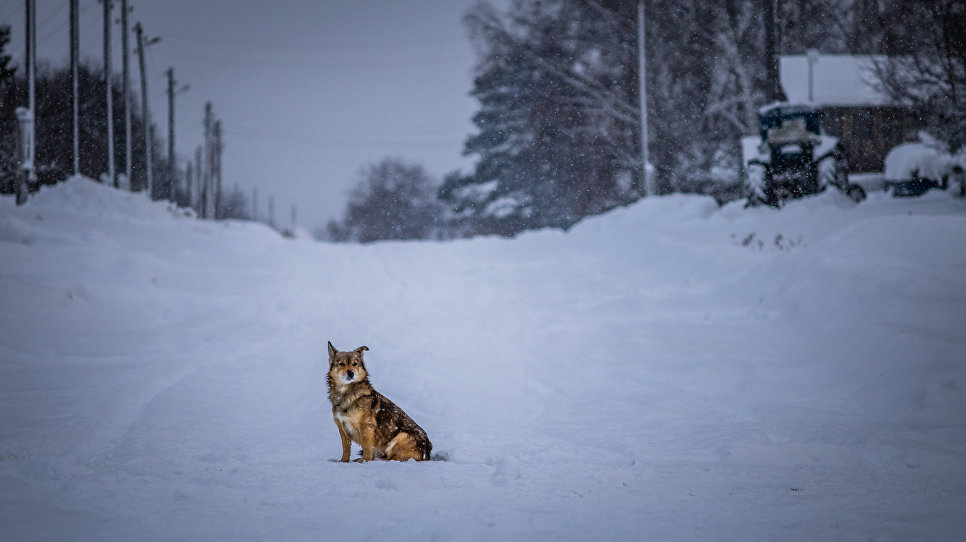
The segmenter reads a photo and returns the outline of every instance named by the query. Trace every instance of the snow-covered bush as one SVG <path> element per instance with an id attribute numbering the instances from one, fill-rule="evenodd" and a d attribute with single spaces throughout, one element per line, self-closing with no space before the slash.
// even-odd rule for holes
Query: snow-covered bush
<path id="1" fill-rule="evenodd" d="M 962 151 L 955 156 L 949 153 L 947 145 L 922 132 L 919 142 L 904 143 L 895 147 L 887 154 L 884 164 L 884 176 L 886 181 L 904 181 L 916 179 L 930 180 L 941 184 L 955 177 L 957 166 L 961 170 L 963 166 L 962 162 L 965 155 Z"/>

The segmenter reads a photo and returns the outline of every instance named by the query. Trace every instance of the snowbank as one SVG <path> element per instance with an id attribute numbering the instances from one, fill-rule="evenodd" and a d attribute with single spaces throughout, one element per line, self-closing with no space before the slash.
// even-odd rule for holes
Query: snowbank
<path id="1" fill-rule="evenodd" d="M 932 144 L 922 143 L 904 143 L 893 148 L 887 155 L 884 162 L 885 168 L 884 174 L 886 181 L 904 181 L 918 178 L 932 180 L 938 182 L 950 176 L 955 163 L 953 156 Z"/>
<path id="2" fill-rule="evenodd" d="M 966 336 L 962 332 L 966 306 L 966 205 L 942 192 L 904 201 L 877 194 L 857 206 L 836 191 L 792 201 L 782 211 L 731 204 L 719 209 L 709 197 L 654 197 L 562 231 L 530 232 L 512 240 L 490 238 L 444 243 L 381 243 L 363 246 L 292 242 L 258 224 L 201 222 L 160 204 L 76 178 L 40 193 L 22 208 L 0 199 L 0 329 L 0 538 L 7 540 L 335 539 L 642 540 L 960 539 L 966 531 L 962 480 L 966 474 Z M 365 344 L 372 383 L 424 426 L 444 462 L 336 464 L 341 448 L 324 390 L 326 340 L 346 349 Z"/>

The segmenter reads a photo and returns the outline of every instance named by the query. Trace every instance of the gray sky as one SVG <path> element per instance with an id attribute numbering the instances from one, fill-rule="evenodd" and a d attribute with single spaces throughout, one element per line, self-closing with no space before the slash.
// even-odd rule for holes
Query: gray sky
<path id="1" fill-rule="evenodd" d="M 288 225 L 291 206 L 297 204 L 299 226 L 313 228 L 342 213 L 348 189 L 355 184 L 360 166 L 393 155 L 422 165 L 437 178 L 454 169 L 470 169 L 472 160 L 461 155 L 464 138 L 474 130 L 470 121 L 477 104 L 469 95 L 475 57 L 461 18 L 476 0 L 339 1 L 283 0 L 270 2 L 218 0 L 131 0 L 130 24 L 141 21 L 147 36 L 161 35 L 164 40 L 148 48 L 149 100 L 155 124 L 167 134 L 166 68 L 173 65 L 177 79 L 191 88 L 177 97 L 175 141 L 181 158 L 191 158 L 202 139 L 203 105 L 209 99 L 223 124 L 225 148 L 223 163 L 226 189 L 237 183 L 249 198 L 257 186 L 261 213 L 266 213 L 266 195 L 274 194 L 277 223 Z M 66 66 L 68 55 L 68 0 L 37 0 L 38 60 Z M 95 0 L 80 0 L 80 37 L 83 57 L 101 63 L 102 6 Z M 22 64 L 24 0 L 0 0 L 0 23 L 11 23 L 13 33 L 10 51 Z M 113 32 L 115 73 L 121 73 L 120 25 Z M 132 84 L 139 94 L 136 54 L 131 56 Z"/>

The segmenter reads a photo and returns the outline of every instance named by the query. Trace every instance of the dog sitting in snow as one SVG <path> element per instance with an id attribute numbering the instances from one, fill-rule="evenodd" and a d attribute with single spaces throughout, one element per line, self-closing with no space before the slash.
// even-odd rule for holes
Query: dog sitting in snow
<path id="1" fill-rule="evenodd" d="M 406 461 L 412 459 L 418 461 L 430 459 L 432 445 L 424 430 L 394 403 L 374 389 L 369 381 L 363 358 L 363 351 L 369 351 L 368 347 L 362 346 L 352 351 L 345 352 L 339 351 L 328 342 L 329 368 L 327 379 L 334 420 L 339 430 L 343 449 L 341 461 L 348 462 L 350 458 L 351 442 L 355 440 L 362 448 L 362 457 L 356 461 L 367 461 L 378 459 Z"/>

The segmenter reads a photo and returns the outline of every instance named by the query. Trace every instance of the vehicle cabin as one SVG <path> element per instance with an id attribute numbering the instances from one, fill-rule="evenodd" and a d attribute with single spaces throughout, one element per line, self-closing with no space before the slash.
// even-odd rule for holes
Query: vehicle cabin
<path id="1" fill-rule="evenodd" d="M 790 103 L 810 104 L 822 112 L 820 121 L 823 133 L 840 138 L 849 159 L 848 173 L 874 173 L 883 171 L 884 158 L 890 149 L 901 143 L 912 139 L 923 126 L 915 112 L 906 107 L 890 103 L 886 96 L 874 87 L 873 65 L 883 57 L 839 55 L 791 55 L 780 57 L 780 81 Z"/>

